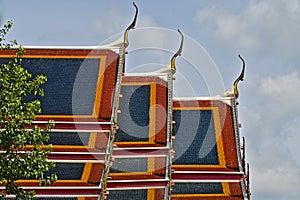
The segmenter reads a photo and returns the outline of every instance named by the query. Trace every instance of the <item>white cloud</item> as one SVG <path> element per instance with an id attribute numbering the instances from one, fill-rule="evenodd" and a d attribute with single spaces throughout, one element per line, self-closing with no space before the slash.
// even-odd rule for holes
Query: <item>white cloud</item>
<path id="1" fill-rule="evenodd" d="M 152 16 L 148 15 L 141 15 L 138 19 L 138 27 L 157 27 L 158 25 L 154 18 Z"/>
<path id="2" fill-rule="evenodd" d="M 108 37 L 121 31 L 123 27 L 127 26 L 125 25 L 131 23 L 130 18 L 126 20 L 127 19 L 123 16 L 122 16 L 120 11 L 116 8 L 111 7 L 109 11 L 108 9 L 106 13 L 105 11 L 105 15 L 100 18 L 96 20 L 95 19 L 94 25 L 98 33 L 99 33 L 105 37 Z"/>
<path id="3" fill-rule="evenodd" d="M 289 57 L 292 55 L 297 55 L 295 51 L 300 49 L 299 43 L 294 39 L 297 39 L 300 32 L 300 1 L 296 0 L 292 0 L 288 1 L 280 0 L 275 1 L 271 0 L 266 0 L 262 1 L 252 1 L 238 14 L 233 13 L 220 6 L 210 6 L 198 11 L 195 17 L 196 21 L 205 26 L 210 33 L 219 41 L 224 43 L 227 47 L 241 49 L 248 52 L 259 53 L 263 55 L 272 53 L 275 54 Z"/>
<path id="4" fill-rule="evenodd" d="M 300 78 L 299 73 L 290 73 L 285 75 L 274 77 L 266 77 L 258 75 L 254 75 L 246 81 L 248 82 L 243 89 L 243 95 L 248 97 L 247 101 L 242 100 L 240 101 L 249 104 L 241 105 L 240 110 L 241 120 L 243 123 L 242 133 L 246 135 L 248 143 L 248 155 L 252 170 L 252 186 L 255 199 L 298 199 L 300 184 L 300 163 L 299 146 L 300 136 L 299 132 L 300 124 L 300 119 L 299 115 L 300 111 L 299 103 L 300 93 Z"/>
<path id="5" fill-rule="evenodd" d="M 300 136 L 299 131 L 300 125 L 299 108 L 300 87 L 299 60 L 298 54 L 300 49 L 299 41 L 300 25 L 300 1 L 296 0 L 285 1 L 281 0 L 266 0 L 262 1 L 251 1 L 240 13 L 234 13 L 220 6 L 210 6 L 199 11 L 195 18 L 201 26 L 202 30 L 207 32 L 213 42 L 213 46 L 217 45 L 221 54 L 220 59 L 224 62 L 227 52 L 242 52 L 247 57 L 247 75 L 245 83 L 241 84 L 241 93 L 240 120 L 243 125 L 241 132 L 246 136 L 248 149 L 247 153 L 251 168 L 252 189 L 253 199 L 260 200 L 270 199 L 274 200 L 284 199 L 295 200 L 299 198 L 300 178 L 300 155 L 299 146 Z"/>
<path id="6" fill-rule="evenodd" d="M 121 30 L 121 32 L 127 28 L 131 23 L 134 17 L 134 12 L 130 13 L 126 13 L 122 12 L 121 11 L 119 7 L 110 7 L 104 14 L 96 20 L 94 22 L 94 26 L 99 33 L 104 35 L 107 37 L 109 37 L 120 32 Z M 152 16 L 139 13 L 137 19 L 137 23 L 136 27 L 142 28 L 143 27 L 155 27 L 158 25 L 157 24 Z"/>
<path id="7" fill-rule="evenodd" d="M 101 38 L 106 38 L 106 40 L 101 42 L 102 43 L 108 43 L 112 42 L 122 36 L 126 28 L 132 23 L 133 17 L 134 16 L 128 16 L 121 12 L 118 8 L 112 7 L 105 14 L 105 16 L 103 16 L 94 21 L 94 27 L 98 33 L 99 34 L 101 35 Z M 139 14 L 137 20 L 136 29 L 147 28 L 148 27 L 157 27 L 157 24 L 152 16 L 148 15 L 143 15 Z M 155 41 L 162 42 L 160 37 L 162 36 L 149 32 L 146 37 L 144 33 L 142 37 L 128 38 L 131 40 L 130 43 L 139 43 L 142 41 Z M 131 37 L 133 33 L 134 34 L 132 30 L 128 37 Z M 134 32 L 138 32 L 136 30 Z"/>
<path id="8" fill-rule="evenodd" d="M 253 199 L 274 200 L 274 199 L 279 200 L 296 200 L 298 199 L 299 185 L 300 185 L 299 180 L 299 170 L 293 166 L 286 166 L 282 169 L 268 169 L 263 172 L 258 169 L 253 170 L 252 177 L 256 179 L 251 188 L 255 188 L 255 191 L 253 191 Z M 255 184 L 258 182 L 263 184 Z"/>
<path id="9" fill-rule="evenodd" d="M 280 76 L 276 78 L 267 77 L 261 81 L 261 85 L 259 91 L 262 98 L 266 99 L 272 97 L 272 101 L 268 99 L 266 105 L 270 111 L 278 116 L 287 116 L 291 115 L 293 116 L 299 113 L 300 109 L 297 105 L 299 101 L 300 95 L 300 81 L 298 73 L 291 73 L 291 74 Z"/>

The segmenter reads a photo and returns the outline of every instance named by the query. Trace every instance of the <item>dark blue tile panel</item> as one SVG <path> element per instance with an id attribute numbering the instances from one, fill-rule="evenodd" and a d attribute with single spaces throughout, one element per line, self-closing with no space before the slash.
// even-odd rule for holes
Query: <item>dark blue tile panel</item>
<path id="1" fill-rule="evenodd" d="M 47 172 L 44 173 L 44 177 L 50 176 L 50 175 L 54 173 L 58 176 L 58 180 L 81 180 L 82 174 L 84 169 L 85 163 L 56 163 L 56 167 L 51 169 Z M 30 179 L 34 179 L 32 178 L 27 178 Z M 21 178 L 19 179 L 23 179 L 25 178 Z"/>
<path id="2" fill-rule="evenodd" d="M 100 58 L 86 58 L 88 59 L 80 58 L 24 58 L 22 66 L 35 76 L 41 74 L 48 76 L 48 80 L 42 87 L 45 91 L 45 96 L 37 98 L 41 100 L 42 114 L 61 115 L 92 115 L 94 101 L 100 63 Z M 0 64 L 7 63 L 8 59 L 0 59 Z M 72 96 L 74 97 L 75 101 L 72 101 Z M 32 98 L 27 98 L 27 100 L 32 100 Z"/>
<path id="3" fill-rule="evenodd" d="M 223 194 L 223 192 L 222 183 L 176 183 L 173 187 L 172 194 Z"/>
<path id="4" fill-rule="evenodd" d="M 81 180 L 81 179 L 85 164 L 83 163 L 56 163 L 56 167 L 50 170 L 46 173 L 45 172 L 45 176 L 49 175 L 53 173 L 57 174 L 58 178 L 58 180 Z"/>
<path id="5" fill-rule="evenodd" d="M 121 93 L 123 96 L 120 100 L 120 106 L 121 114 L 118 115 L 118 124 L 120 128 L 115 138 L 115 142 L 132 142 L 149 141 L 149 128 L 150 94 L 150 86 L 146 85 L 144 86 L 122 86 Z"/>
<path id="6" fill-rule="evenodd" d="M 45 142 L 45 144 L 60 145 L 74 145 L 83 146 L 87 146 L 89 141 L 90 135 L 90 133 L 86 132 L 49 132 L 50 138 L 48 142 Z"/>
<path id="7" fill-rule="evenodd" d="M 111 173 L 126 172 L 147 172 L 148 170 L 148 159 L 146 158 L 116 158 L 110 170 Z"/>
<path id="8" fill-rule="evenodd" d="M 115 190 L 109 191 L 108 200 L 146 200 L 147 198 L 147 191 L 146 189 L 143 189 L 139 190 Z"/>
<path id="9" fill-rule="evenodd" d="M 216 135 L 214 126 L 213 111 L 211 110 L 173 110 L 173 119 L 176 123 L 173 129 L 173 133 L 176 137 L 173 144 L 176 153 L 175 154 L 174 164 L 189 165 L 187 164 L 206 165 L 218 165 L 219 163 L 217 147 L 216 142 Z"/>

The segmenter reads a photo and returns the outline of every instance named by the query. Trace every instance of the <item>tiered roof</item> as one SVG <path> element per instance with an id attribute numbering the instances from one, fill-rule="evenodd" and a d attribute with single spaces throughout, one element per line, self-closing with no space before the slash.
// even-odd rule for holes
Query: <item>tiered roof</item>
<path id="1" fill-rule="evenodd" d="M 244 176 L 245 173 L 241 162 L 242 158 L 240 149 L 239 134 L 236 128 L 237 122 L 234 117 L 236 106 L 236 102 L 234 98 L 199 98 L 181 99 L 179 98 L 174 100 L 173 109 L 173 119 L 175 122 L 173 135 L 176 137 L 173 143 L 173 146 L 176 153 L 172 166 L 174 170 L 172 177 L 175 184 L 172 193 L 172 199 L 198 199 L 202 198 L 209 199 L 243 199 L 247 197 Z"/>
<path id="2" fill-rule="evenodd" d="M 142 199 L 166 199 L 169 193 L 170 181 L 170 150 L 170 138 L 171 134 L 168 126 L 170 119 L 166 110 L 171 102 L 167 99 L 168 89 L 168 83 L 158 76 L 156 74 L 143 76 L 123 76 L 121 91 L 122 96 L 119 107 L 121 112 L 118 116 L 118 124 L 119 128 L 115 136 L 113 154 L 114 161 L 110 169 L 108 184 L 108 189 L 113 196 L 108 195 L 108 199 L 121 199 L 134 191 L 138 194 L 144 196 L 135 197 Z M 167 79 L 169 74 L 159 74 Z"/>
<path id="3" fill-rule="evenodd" d="M 115 87 L 121 83 L 118 80 L 122 70 L 119 64 L 120 57 L 116 47 L 101 49 L 87 48 L 83 49 L 62 47 L 58 48 L 40 48 L 36 47 L 27 49 L 22 62 L 23 66 L 34 75 L 39 74 L 43 74 L 48 77 L 48 81 L 43 87 L 45 91 L 45 96 L 39 98 L 42 106 L 42 114 L 37 116 L 34 125 L 45 126 L 50 119 L 54 119 L 56 124 L 50 133 L 50 139 L 48 143 L 53 145 L 53 151 L 49 156 L 49 160 L 56 162 L 56 167 L 49 172 L 56 173 L 60 179 L 51 186 L 44 187 L 40 187 L 37 181 L 31 180 L 19 180 L 18 183 L 23 187 L 29 190 L 34 189 L 37 197 L 66 197 L 93 197 L 97 198 L 103 189 L 102 183 L 107 179 L 107 175 L 104 169 L 109 167 L 109 159 L 111 155 L 111 136 L 114 132 L 114 113 L 116 109 L 113 98 L 116 94 Z M 0 63 L 4 63 L 8 61 L 13 54 L 13 51 L 2 51 L 0 57 Z"/>
<path id="4" fill-rule="evenodd" d="M 50 132 L 50 142 L 53 146 L 53 152 L 49 155 L 48 160 L 56 162 L 56 167 L 48 173 L 57 173 L 58 181 L 50 186 L 39 186 L 36 180 L 19 180 L 18 183 L 24 188 L 30 190 L 35 189 L 37 199 L 91 200 L 96 199 L 124 200 L 133 199 L 165 200 L 198 199 L 249 199 L 249 180 L 247 175 L 249 171 L 245 164 L 244 146 L 240 141 L 239 126 L 237 112 L 237 85 L 243 78 L 245 64 L 243 60 L 243 71 L 234 84 L 233 89 L 217 97 L 179 98 L 173 98 L 173 82 L 176 71 L 175 62 L 176 57 L 181 55 L 183 40 L 183 34 L 179 31 L 182 37 L 180 48 L 171 59 L 170 65 L 160 71 L 144 74 L 124 74 L 126 48 L 129 44 L 128 39 L 128 31 L 136 26 L 137 10 L 132 24 L 126 29 L 123 42 L 99 47 L 28 47 L 22 63 L 33 75 L 42 74 L 48 76 L 48 81 L 44 86 L 45 96 L 40 98 L 42 106 L 43 113 L 38 115 L 34 124 L 44 126 L 50 118 L 56 121 L 56 127 Z M 13 53 L 12 51 L 2 51 L 0 57 L 0 63 L 7 62 Z"/>

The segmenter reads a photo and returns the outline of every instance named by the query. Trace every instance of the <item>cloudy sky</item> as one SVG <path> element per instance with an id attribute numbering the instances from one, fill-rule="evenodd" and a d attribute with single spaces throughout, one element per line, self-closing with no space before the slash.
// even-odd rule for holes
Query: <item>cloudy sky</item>
<path id="1" fill-rule="evenodd" d="M 241 65 L 237 55 L 241 53 L 247 64 L 245 81 L 240 83 L 240 99 L 239 114 L 242 125 L 241 134 L 247 138 L 247 154 L 251 169 L 252 197 L 256 200 L 279 200 L 283 199 L 296 200 L 300 194 L 300 154 L 298 148 L 300 124 L 300 108 L 298 104 L 300 97 L 300 75 L 299 68 L 300 58 L 298 54 L 300 50 L 300 0 L 249 0 L 239 1 L 229 0 L 225 1 L 217 0 L 157 1 L 143 1 L 135 0 L 140 12 L 136 29 L 130 33 L 131 44 L 126 64 L 128 70 L 141 68 L 143 62 L 161 65 L 167 64 L 172 52 L 176 51 L 179 44 L 179 36 L 176 31 L 179 27 L 186 38 L 182 57 L 177 60 L 178 70 L 177 74 L 179 80 L 185 80 L 184 84 L 177 85 L 176 96 L 188 95 L 181 85 L 187 84 L 192 90 L 191 95 L 215 95 L 220 91 L 230 87 L 240 71 Z M 0 0 L 0 8 L 1 24 L 8 20 L 14 20 L 14 27 L 9 36 L 18 40 L 21 45 L 97 45 L 102 43 L 112 36 L 118 37 L 133 19 L 134 9 L 131 1 L 109 1 L 99 0 L 81 1 L 77 0 L 67 1 L 56 0 L 48 1 L 43 0 L 33 1 Z M 150 55 L 157 55 L 156 61 L 152 61 Z M 141 40 L 149 42 L 145 44 L 133 42 Z M 200 78 L 195 78 L 197 73 Z"/>

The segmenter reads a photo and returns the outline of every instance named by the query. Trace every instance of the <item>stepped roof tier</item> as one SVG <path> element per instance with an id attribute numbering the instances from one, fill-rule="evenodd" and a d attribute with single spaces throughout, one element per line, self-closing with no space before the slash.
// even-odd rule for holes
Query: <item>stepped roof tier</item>
<path id="1" fill-rule="evenodd" d="M 36 117 L 33 125 L 45 126 L 48 120 L 52 119 L 55 120 L 55 126 L 50 133 L 50 139 L 48 143 L 53 145 L 53 152 L 49 155 L 48 160 L 56 162 L 56 167 L 49 172 L 57 173 L 59 181 L 48 187 L 39 187 L 37 181 L 29 180 L 19 180 L 18 183 L 23 187 L 29 190 L 34 189 L 37 197 L 50 196 L 91 196 L 98 197 L 101 191 L 101 182 L 105 179 L 104 169 L 108 164 L 107 159 L 110 145 L 111 135 L 114 131 L 112 127 L 114 123 L 114 113 L 116 109 L 115 103 L 116 89 L 120 82 L 120 76 L 123 70 L 121 65 L 119 65 L 121 56 L 118 52 L 122 48 L 117 46 L 107 47 L 91 48 L 59 47 L 51 48 L 43 47 L 27 48 L 22 63 L 25 69 L 34 75 L 43 74 L 47 76 L 48 80 L 43 87 L 45 91 L 45 96 L 37 98 L 41 101 L 42 109 L 42 113 Z M 13 50 L 9 51 L 1 51 L 0 60 L 1 64 L 9 61 L 13 54 Z M 33 97 L 29 97 L 25 100 L 31 100 Z"/>
<path id="2" fill-rule="evenodd" d="M 214 199 L 243 199 L 247 197 L 246 188 L 245 170 L 243 164 L 238 124 L 236 102 L 235 98 L 221 98 L 175 98 L 173 104 L 173 119 L 175 122 L 173 132 L 175 139 L 173 143 L 173 147 L 176 153 L 172 165 L 173 172 L 172 179 L 175 183 L 172 193 L 172 199 L 193 199 L 197 198 Z"/>
<path id="3" fill-rule="evenodd" d="M 50 133 L 49 144 L 53 145 L 53 151 L 48 157 L 49 161 L 55 161 L 56 167 L 49 172 L 58 174 L 58 181 L 50 186 L 39 186 L 36 180 L 18 180 L 19 185 L 27 190 L 35 190 L 37 199 L 70 200 L 129 200 L 153 200 L 242 199 L 250 199 L 249 168 L 245 160 L 245 142 L 240 141 L 237 101 L 239 94 L 237 87 L 244 77 L 245 62 L 242 58 L 243 70 L 231 89 L 216 97 L 203 97 L 173 98 L 173 86 L 176 70 L 175 61 L 183 49 L 183 34 L 178 30 L 181 37 L 180 45 L 177 51 L 170 60 L 170 65 L 154 73 L 124 74 L 126 48 L 129 44 L 128 32 L 135 27 L 138 11 L 135 4 L 136 11 L 133 21 L 125 31 L 123 39 L 112 44 L 98 47 L 27 47 L 23 60 L 23 65 L 32 75 L 43 74 L 49 78 L 44 86 L 45 96 L 39 97 L 42 107 L 42 114 L 37 116 L 33 125 L 45 126 L 48 120 L 55 120 L 55 126 Z M 13 56 L 13 50 L 0 51 L 0 64 L 7 62 Z M 30 96 L 25 100 L 33 100 Z"/>

